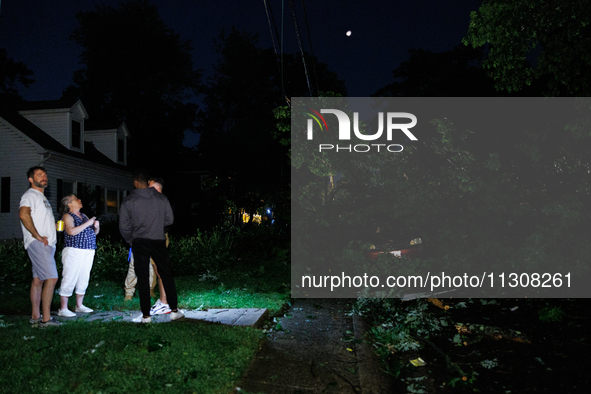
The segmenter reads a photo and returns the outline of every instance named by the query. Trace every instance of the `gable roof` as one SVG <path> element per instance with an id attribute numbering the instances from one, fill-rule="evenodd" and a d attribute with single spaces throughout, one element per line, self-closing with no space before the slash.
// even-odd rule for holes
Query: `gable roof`
<path id="1" fill-rule="evenodd" d="M 73 101 L 61 99 L 59 100 L 53 100 L 31 101 L 24 101 L 18 104 L 18 110 L 31 110 L 54 109 L 68 109 L 74 106 L 78 100 Z"/>
<path id="2" fill-rule="evenodd" d="M 15 129 L 21 132 L 44 149 L 72 157 L 89 161 L 122 170 L 129 171 L 126 166 L 115 163 L 106 156 L 96 149 L 92 142 L 84 141 L 84 154 L 79 152 L 69 150 L 56 140 L 27 119 L 14 110 L 4 108 L 0 108 L 0 117 Z M 71 107 L 62 107 L 60 106 L 52 109 L 71 108 Z"/>
<path id="3" fill-rule="evenodd" d="M 18 104 L 18 111 L 40 111 L 47 110 L 45 111 L 58 110 L 69 110 L 78 105 L 83 114 L 85 118 L 88 118 L 88 114 L 85 108 L 80 100 L 72 101 L 74 100 L 67 100 L 62 99 L 58 100 L 32 101 L 24 101 Z"/>
<path id="4" fill-rule="evenodd" d="M 129 136 L 129 131 L 125 122 L 125 121 L 121 122 L 119 125 L 114 127 L 112 122 L 103 121 L 99 121 L 93 120 L 94 121 L 85 120 L 84 127 L 86 133 L 101 132 L 101 131 L 106 132 L 115 132 L 121 129 L 124 133 L 126 137 Z"/>

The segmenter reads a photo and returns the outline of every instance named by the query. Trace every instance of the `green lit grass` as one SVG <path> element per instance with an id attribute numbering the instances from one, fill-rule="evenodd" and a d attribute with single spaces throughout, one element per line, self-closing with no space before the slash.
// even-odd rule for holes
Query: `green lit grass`
<path id="1" fill-rule="evenodd" d="M 0 376 L 0 385 L 3 393 L 56 392 L 88 393 L 153 392 L 182 393 L 227 393 L 234 389 L 235 383 L 248 368 L 262 340 L 261 331 L 248 328 L 180 322 L 156 324 L 140 324 L 120 322 L 103 323 L 78 321 L 43 330 L 32 327 L 23 319 L 4 317 L 4 327 L 0 327 L 0 362 L 4 367 L 4 372 Z"/>
<path id="2" fill-rule="evenodd" d="M 211 276 L 185 276 L 176 278 L 177 290 L 179 298 L 179 307 L 183 309 L 249 308 L 266 308 L 271 315 L 279 311 L 284 304 L 289 300 L 289 266 L 276 260 L 267 261 L 252 261 L 236 265 L 232 268 Z M 83 303 L 97 312 L 104 311 L 140 311 L 138 292 L 132 300 L 124 303 L 124 293 L 123 284 L 125 277 L 120 282 L 104 281 L 90 282 Z M 0 291 L 0 313 L 8 315 L 21 314 L 30 315 L 29 284 L 19 284 Z M 59 307 L 59 295 L 55 294 L 53 302 L 53 310 Z M 70 310 L 74 305 L 74 296 L 70 300 Z"/>
<path id="3" fill-rule="evenodd" d="M 12 246 L 0 244 L 0 314 L 7 315 L 0 319 L 0 361 L 6 368 L 0 376 L 0 393 L 55 392 L 70 393 L 225 393 L 232 392 L 252 361 L 264 338 L 264 332 L 250 328 L 203 324 L 186 321 L 154 324 L 138 324 L 119 321 L 105 322 L 76 320 L 42 330 L 27 323 L 31 313 L 30 294 L 30 263 L 21 245 Z M 281 253 L 259 260 L 251 255 L 243 261 L 234 257 L 219 267 L 230 267 L 210 275 L 203 275 L 204 269 L 194 262 L 177 259 L 177 272 L 201 274 L 175 277 L 179 298 L 179 308 L 186 309 L 238 308 L 266 308 L 272 316 L 289 300 L 290 273 L 288 248 Z M 83 303 L 97 312 L 108 311 L 140 311 L 138 293 L 131 301 L 125 302 L 123 285 L 127 268 L 120 245 L 107 242 L 95 264 Z M 56 312 L 59 307 L 59 294 L 53 297 L 52 312 Z M 187 246 L 185 255 L 195 256 L 195 251 Z M 71 297 L 69 305 L 72 310 L 75 297 Z"/>

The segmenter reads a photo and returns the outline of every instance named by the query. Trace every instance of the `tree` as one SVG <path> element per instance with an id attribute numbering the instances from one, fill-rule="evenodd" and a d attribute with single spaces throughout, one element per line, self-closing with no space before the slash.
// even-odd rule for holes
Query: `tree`
<path id="1" fill-rule="evenodd" d="M 481 65 L 484 54 L 482 49 L 474 49 L 459 45 L 452 50 L 436 53 L 419 49 L 409 49 L 410 59 L 399 66 L 393 73 L 394 82 L 378 90 L 373 96 L 400 97 L 473 97 L 496 96 L 492 79 L 487 77 Z"/>
<path id="2" fill-rule="evenodd" d="M 0 103 L 6 105 L 17 100 L 23 99 L 19 93 L 19 86 L 28 87 L 35 81 L 31 78 L 34 72 L 27 68 L 26 65 L 21 62 L 17 62 L 13 59 L 8 57 L 6 49 L 0 48 Z"/>
<path id="3" fill-rule="evenodd" d="M 194 70 L 191 55 L 191 47 L 189 41 L 184 41 L 164 24 L 158 13 L 157 8 L 146 0 L 134 0 L 121 4 L 119 9 L 99 4 L 94 11 L 77 13 L 79 26 L 70 37 L 84 48 L 80 58 L 84 67 L 74 73 L 74 85 L 67 88 L 63 95 L 66 98 L 81 98 L 92 118 L 111 123 L 126 121 L 131 134 L 129 162 L 133 165 L 139 165 L 151 168 L 168 168 L 176 155 L 185 149 L 182 144 L 185 131 L 194 129 L 197 106 L 192 102 L 200 87 L 200 71 Z"/>
<path id="4" fill-rule="evenodd" d="M 425 242 L 425 249 L 433 259 L 427 260 L 429 264 L 448 264 L 447 268 L 468 271 L 479 267 L 499 271 L 501 267 L 530 272 L 563 269 L 588 275 L 589 271 L 584 261 L 591 248 L 583 241 L 591 235 L 588 225 L 591 215 L 587 202 L 591 193 L 589 149 L 591 139 L 589 116 L 591 107 L 588 99 L 558 98 L 551 100 L 539 98 L 524 101 L 516 98 L 404 100 L 404 108 L 421 120 L 417 141 L 405 143 L 402 154 L 373 154 L 326 151 L 319 153 L 306 138 L 306 114 L 291 110 L 298 130 L 292 130 L 292 180 L 294 219 L 294 256 L 311 268 L 314 260 L 317 274 L 324 275 L 340 271 L 335 264 L 364 263 L 345 249 L 347 241 L 354 241 L 368 220 L 375 219 L 381 222 L 381 234 L 388 236 L 400 231 L 412 237 L 420 236 Z M 346 108 L 347 102 L 319 101 L 304 105 L 311 108 Z M 339 144 L 336 133 L 323 132 L 320 144 Z M 412 266 L 407 264 L 390 262 L 389 272 L 395 272 Z M 339 130 L 335 117 L 326 117 L 327 130 Z M 339 178 L 330 188 L 326 186 L 327 176 L 339 174 Z M 381 108 L 382 98 L 376 98 L 370 107 Z M 345 145 L 368 143 L 354 138 Z M 375 130 L 374 124 L 360 126 L 361 130 Z"/>
<path id="5" fill-rule="evenodd" d="M 289 193 L 289 160 L 286 147 L 275 137 L 276 121 L 273 115 L 273 109 L 286 102 L 282 92 L 282 83 L 287 97 L 309 94 L 301 61 L 297 55 L 283 54 L 283 76 L 281 76 L 274 52 L 270 49 L 260 49 L 255 36 L 233 29 L 228 33 L 222 32 L 216 41 L 216 46 L 220 59 L 214 68 L 215 72 L 205 87 L 204 109 L 200 114 L 198 129 L 201 135 L 199 151 L 218 180 L 217 189 L 223 198 L 252 213 L 267 205 L 285 205 L 286 197 Z M 317 64 L 316 69 L 320 86 L 327 86 L 344 92 L 344 84 L 322 64 Z"/>
<path id="6" fill-rule="evenodd" d="M 485 0 L 478 11 L 472 12 L 467 36 L 463 40 L 464 44 L 476 47 L 489 45 L 488 55 L 484 65 L 496 82 L 497 89 L 512 92 L 521 91 L 525 87 L 538 83 L 544 87 L 543 94 L 547 96 L 589 96 L 591 92 L 591 76 L 588 71 L 591 66 L 591 4 L 586 0 L 559 0 L 551 1 L 529 0 L 522 1 L 500 0 Z"/>

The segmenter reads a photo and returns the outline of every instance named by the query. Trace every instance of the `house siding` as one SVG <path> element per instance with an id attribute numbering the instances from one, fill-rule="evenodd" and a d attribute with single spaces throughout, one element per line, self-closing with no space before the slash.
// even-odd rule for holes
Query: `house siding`
<path id="1" fill-rule="evenodd" d="M 92 187 L 99 186 L 106 202 L 106 194 L 107 190 L 114 190 L 120 192 L 134 189 L 130 172 L 74 158 L 54 153 L 43 163 L 48 175 L 49 186 L 46 190 L 46 195 L 53 209 L 57 221 L 58 219 L 59 202 L 58 199 L 60 195 L 57 189 L 58 179 L 63 181 L 74 182 Z M 107 214 L 103 207 L 102 219 L 118 220 L 118 214 Z M 88 207 L 94 201 L 81 201 Z M 121 202 L 121 201 L 118 201 L 118 208 Z"/>
<path id="2" fill-rule="evenodd" d="M 45 155 L 45 159 L 43 162 L 43 154 L 37 153 L 38 147 L 20 133 L 13 130 L 0 123 L 0 177 L 11 177 L 10 213 L 0 213 L 0 239 L 22 239 L 22 232 L 18 215 L 19 205 L 21 196 L 29 187 L 29 183 L 26 177 L 26 173 L 29 168 L 41 163 L 47 170 L 49 185 L 45 192 L 57 221 L 59 207 L 57 187 L 58 179 L 85 184 L 92 187 L 99 186 L 106 200 L 107 189 L 122 192 L 133 189 L 131 173 L 125 170 L 99 164 L 53 152 Z M 104 214 L 103 218 L 118 219 L 118 214 Z M 82 203 L 90 204 L 89 200 Z"/>
<path id="3" fill-rule="evenodd" d="M 98 150 L 114 162 L 117 162 L 117 153 L 116 148 L 117 140 L 117 136 L 114 130 L 112 131 L 86 131 L 85 136 L 86 141 L 91 141 Z"/>
<path id="4" fill-rule="evenodd" d="M 98 188 L 96 193 L 83 196 L 86 212 L 98 212 L 102 214 L 101 219 L 118 219 L 118 212 L 122 198 L 133 188 L 132 175 L 124 166 L 116 164 L 116 146 L 118 129 L 113 128 L 106 136 L 103 150 L 106 158 L 92 148 L 84 155 L 84 120 L 88 117 L 82 104 L 79 100 L 73 107 L 66 109 L 36 109 L 20 111 L 18 114 L 33 124 L 12 120 L 23 129 L 18 129 L 6 119 L 14 119 L 13 114 L 4 118 L 0 116 L 0 175 L 6 187 L 7 178 L 10 178 L 9 212 L 4 212 L 0 212 L 0 240 L 9 239 L 22 239 L 22 232 L 18 215 L 21 196 L 30 186 L 25 172 L 32 166 L 42 165 L 47 171 L 49 185 L 45 191 L 45 195 L 50 203 L 56 220 L 58 220 L 59 201 L 66 182 L 72 182 L 74 187 L 73 192 L 77 194 L 80 184 L 92 188 Z M 81 123 L 81 149 L 71 149 L 72 119 Z M 109 195 L 116 196 L 116 204 L 107 204 Z M 96 198 L 99 190 L 102 200 Z M 52 137 L 55 141 L 48 138 L 43 133 Z M 80 191 L 91 191 L 80 187 Z M 101 203 L 100 208 L 93 205 Z M 3 203 L 2 211 L 7 208 Z M 113 160 L 112 165 L 107 158 Z"/>
<path id="5" fill-rule="evenodd" d="M 70 118 L 67 111 L 63 112 L 45 113 L 22 113 L 22 116 L 27 119 L 67 148 L 71 148 L 71 131 Z M 81 121 L 81 119 L 76 118 L 74 119 Z"/>
<path id="6" fill-rule="evenodd" d="M 27 170 L 31 167 L 39 164 L 43 158 L 42 154 L 36 152 L 38 147 L 20 133 L 13 130 L 0 122 L 0 177 L 10 177 L 10 212 L 4 213 L 0 213 L 0 239 L 18 238 L 22 238 L 22 232 L 18 215 L 20 201 L 21 195 L 30 187 L 26 175 Z"/>

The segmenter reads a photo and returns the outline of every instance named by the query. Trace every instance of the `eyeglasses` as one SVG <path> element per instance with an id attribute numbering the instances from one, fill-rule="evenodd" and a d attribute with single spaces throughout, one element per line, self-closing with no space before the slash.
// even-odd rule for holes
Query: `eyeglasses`
<path id="1" fill-rule="evenodd" d="M 67 204 L 69 204 L 75 201 L 81 201 L 80 198 L 73 198 L 75 199 L 71 199 Z"/>

